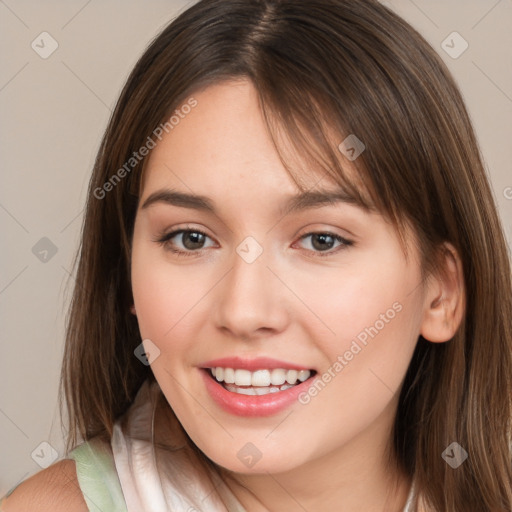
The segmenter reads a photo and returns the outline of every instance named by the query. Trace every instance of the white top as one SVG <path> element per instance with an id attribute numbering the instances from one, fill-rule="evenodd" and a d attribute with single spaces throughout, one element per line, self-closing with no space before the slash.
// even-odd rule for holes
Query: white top
<path id="1" fill-rule="evenodd" d="M 115 424 L 111 443 L 115 464 L 126 503 L 128 512 L 247 512 L 216 472 L 208 468 L 191 447 L 184 430 L 170 409 L 166 400 L 157 383 L 146 382 L 142 386 L 133 403 L 123 418 Z"/>

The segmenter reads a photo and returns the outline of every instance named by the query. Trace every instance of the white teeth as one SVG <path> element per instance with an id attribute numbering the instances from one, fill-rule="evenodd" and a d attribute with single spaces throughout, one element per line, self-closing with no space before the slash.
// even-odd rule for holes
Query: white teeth
<path id="1" fill-rule="evenodd" d="M 285 370 L 279 369 L 273 369 L 271 373 L 271 383 L 274 385 L 280 385 L 284 384 L 286 380 L 286 376 L 287 372 Z"/>
<path id="2" fill-rule="evenodd" d="M 231 384 L 235 382 L 235 371 L 231 368 L 225 368 L 224 371 L 224 382 L 227 383 L 231 383 Z"/>
<path id="3" fill-rule="evenodd" d="M 294 387 L 293 385 L 285 384 L 279 387 L 275 386 L 265 387 L 239 387 L 235 385 L 231 384 L 225 384 L 225 387 L 228 391 L 236 393 L 245 395 L 258 396 L 265 395 L 271 393 L 276 393 Z"/>
<path id="4" fill-rule="evenodd" d="M 252 373 L 251 385 L 254 386 L 270 386 L 271 382 L 271 379 L 269 370 L 259 370 Z"/>
<path id="5" fill-rule="evenodd" d="M 303 382 L 309 378 L 311 373 L 309 370 L 300 370 L 298 374 L 298 379 L 302 382 Z"/>
<path id="6" fill-rule="evenodd" d="M 298 372 L 295 370 L 289 370 L 287 374 L 286 381 L 287 382 L 290 384 L 295 384 L 297 380 L 298 376 Z"/>
<path id="7" fill-rule="evenodd" d="M 235 381 L 234 383 L 238 386 L 251 386 L 252 382 L 252 376 L 250 371 L 243 369 L 236 369 L 234 372 Z M 220 368 L 217 368 L 217 372 L 218 370 Z"/>
<path id="8" fill-rule="evenodd" d="M 286 386 L 290 387 L 301 382 L 303 382 L 309 378 L 311 374 L 311 370 L 303 370 L 269 369 L 261 369 L 253 372 L 243 369 L 238 369 L 218 367 L 209 369 L 218 382 L 235 385 L 230 387 L 245 386 L 250 386 L 264 388 L 269 388 L 271 392 L 276 392 L 283 389 Z M 280 385 L 281 388 L 275 387 Z"/>
<path id="9" fill-rule="evenodd" d="M 247 387 L 249 388 L 237 388 L 237 393 L 245 395 L 256 395 L 255 389 L 251 387 Z"/>

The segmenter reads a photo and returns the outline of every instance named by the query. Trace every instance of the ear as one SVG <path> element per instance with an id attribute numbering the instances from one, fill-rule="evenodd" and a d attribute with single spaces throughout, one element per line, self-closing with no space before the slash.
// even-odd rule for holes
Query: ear
<path id="1" fill-rule="evenodd" d="M 444 243 L 441 252 L 440 267 L 436 274 L 429 276 L 426 289 L 423 316 L 420 333 L 426 340 L 433 342 L 445 342 L 453 338 L 462 320 L 465 307 L 465 291 L 462 264 L 456 249 L 450 243 Z"/>
<path id="2" fill-rule="evenodd" d="M 134 315 L 136 315 L 136 310 L 134 305 L 133 303 L 130 307 L 130 312 Z"/>

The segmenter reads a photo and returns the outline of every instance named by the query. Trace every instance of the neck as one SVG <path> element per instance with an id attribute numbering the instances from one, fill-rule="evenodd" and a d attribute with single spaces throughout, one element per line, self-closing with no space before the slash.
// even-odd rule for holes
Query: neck
<path id="1" fill-rule="evenodd" d="M 248 512 L 276 512 L 284 510 L 288 512 L 322 512 L 326 510 L 335 510 L 339 512 L 403 512 L 412 482 L 410 477 L 395 464 L 390 464 L 388 441 L 390 437 L 390 423 L 385 431 L 374 425 L 361 434 L 348 445 L 332 450 L 289 471 L 277 473 L 243 474 L 223 471 L 224 478 L 233 493 Z"/>
<path id="2" fill-rule="evenodd" d="M 319 459 L 318 464 L 309 463 L 307 471 L 302 468 L 284 473 L 239 476 L 228 478 L 226 482 L 233 493 L 248 512 L 275 512 L 285 510 L 289 512 L 312 512 L 330 510 L 341 512 L 403 512 L 411 484 L 411 479 L 403 473 L 390 473 L 389 468 L 386 472 L 374 467 L 346 475 L 341 468 L 328 466 Z"/>

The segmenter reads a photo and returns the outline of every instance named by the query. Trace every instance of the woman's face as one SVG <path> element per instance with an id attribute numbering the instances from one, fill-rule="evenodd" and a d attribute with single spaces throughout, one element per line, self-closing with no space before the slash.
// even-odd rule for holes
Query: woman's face
<path id="1" fill-rule="evenodd" d="M 248 81 L 211 86 L 195 96 L 196 106 L 182 110 L 179 119 L 151 152 L 135 223 L 132 260 L 133 296 L 141 334 L 149 347 L 152 370 L 166 398 L 189 436 L 209 458 L 230 470 L 243 473 L 288 471 L 324 457 L 359 456 L 366 460 L 383 451 L 395 416 L 399 390 L 420 332 L 425 299 L 417 253 L 412 243 L 406 260 L 394 229 L 380 214 L 369 212 L 343 199 L 317 203 L 318 193 L 339 193 L 334 182 L 305 172 L 302 178 L 309 194 L 304 200 L 292 202 L 301 193 L 283 167 L 267 133 L 253 86 Z"/>

